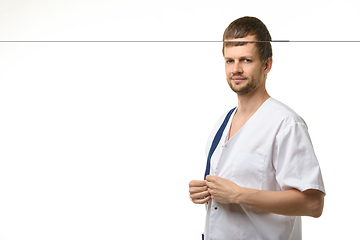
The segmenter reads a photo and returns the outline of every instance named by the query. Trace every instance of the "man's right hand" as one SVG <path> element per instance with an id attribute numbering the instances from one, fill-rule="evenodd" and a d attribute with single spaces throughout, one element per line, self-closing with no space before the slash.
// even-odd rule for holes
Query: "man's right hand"
<path id="1" fill-rule="evenodd" d="M 194 180 L 189 183 L 189 189 L 190 197 L 193 203 L 198 204 L 203 204 L 207 202 L 211 199 L 211 196 L 209 192 L 208 193 L 208 188 L 206 184 L 206 180 Z"/>

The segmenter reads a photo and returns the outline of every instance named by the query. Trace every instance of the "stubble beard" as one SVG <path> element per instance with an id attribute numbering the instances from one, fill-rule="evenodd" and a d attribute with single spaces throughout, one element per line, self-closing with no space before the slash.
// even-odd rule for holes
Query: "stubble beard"
<path id="1" fill-rule="evenodd" d="M 230 79 L 229 85 L 232 90 L 236 93 L 238 94 L 236 95 L 243 95 L 251 92 L 259 85 L 253 81 L 249 82 L 244 86 L 240 88 L 240 89 L 236 87 L 236 84 L 233 85 Z"/>

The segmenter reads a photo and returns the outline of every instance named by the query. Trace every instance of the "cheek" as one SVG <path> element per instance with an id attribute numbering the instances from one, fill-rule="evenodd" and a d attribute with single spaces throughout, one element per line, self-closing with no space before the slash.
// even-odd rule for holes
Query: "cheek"
<path id="1" fill-rule="evenodd" d="M 231 69 L 229 67 L 225 67 L 225 71 L 226 75 L 229 75 L 231 73 Z"/>
<path id="2" fill-rule="evenodd" d="M 226 78 L 230 78 L 231 75 L 231 71 L 229 70 L 225 70 Z"/>
<path id="3" fill-rule="evenodd" d="M 252 67 L 249 67 L 249 68 L 245 70 L 245 74 L 246 73 L 250 76 L 254 78 L 256 78 L 260 76 L 261 74 L 261 69 L 256 68 Z"/>

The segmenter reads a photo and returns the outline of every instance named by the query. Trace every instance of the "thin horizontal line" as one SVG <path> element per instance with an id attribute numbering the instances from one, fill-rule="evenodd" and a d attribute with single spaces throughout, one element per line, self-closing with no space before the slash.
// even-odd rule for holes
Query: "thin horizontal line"
<path id="1" fill-rule="evenodd" d="M 360 42 L 360 40 L 332 40 L 328 41 L 320 40 L 319 41 L 313 40 L 307 40 L 299 41 L 301 40 L 296 40 L 294 41 L 288 41 L 291 42 L 308 42 L 321 43 L 325 43 L 329 42 L 330 43 L 334 43 L 338 42 L 341 43 Z"/>
<path id="2" fill-rule="evenodd" d="M 49 40 L 51 41 L 0 41 L 0 43 L 215 43 L 220 42 L 218 43 L 227 42 L 235 42 L 233 41 L 191 41 L 193 40 L 185 41 L 136 41 L 138 40 L 132 41 L 128 40 L 120 41 L 71 41 L 59 41 L 55 40 L 53 41 Z M 273 40 L 271 41 L 239 41 L 242 42 L 287 42 L 292 43 L 290 42 L 297 43 L 347 43 L 360 42 L 360 40 L 332 40 L 328 41 L 324 40 Z"/>
<path id="3" fill-rule="evenodd" d="M 84 42 L 88 42 L 92 43 L 93 42 L 97 43 L 98 42 L 102 43 L 104 42 L 125 43 L 132 43 L 130 42 L 139 43 L 197 43 L 210 42 L 208 43 L 217 42 L 224 42 L 224 41 L 194 41 L 190 40 L 178 41 L 155 41 L 136 41 L 138 40 L 130 41 L 131 40 L 127 41 L 128 40 L 122 41 L 80 41 L 59 41 L 53 40 L 55 41 L 0 41 L 1 42 L 31 42 L 29 43 L 36 42 L 73 42 L 77 43 L 77 42 L 81 43 Z M 268 41 L 241 41 L 244 42 L 270 42 Z M 288 40 L 279 40 L 280 43 L 280 41 L 283 42 L 288 42 Z M 273 42 L 277 42 L 279 41 L 270 41 Z"/>

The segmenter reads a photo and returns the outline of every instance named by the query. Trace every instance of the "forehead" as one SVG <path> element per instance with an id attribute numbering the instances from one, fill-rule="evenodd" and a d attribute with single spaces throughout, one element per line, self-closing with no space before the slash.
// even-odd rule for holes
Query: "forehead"
<path id="1" fill-rule="evenodd" d="M 224 57 L 227 58 L 236 58 L 244 56 L 260 57 L 259 56 L 256 43 L 251 41 L 256 41 L 257 41 L 256 37 L 253 35 L 249 36 L 242 38 L 229 39 L 225 39 L 225 41 L 244 42 L 250 41 L 250 42 L 240 46 L 228 46 L 224 47 Z"/>

